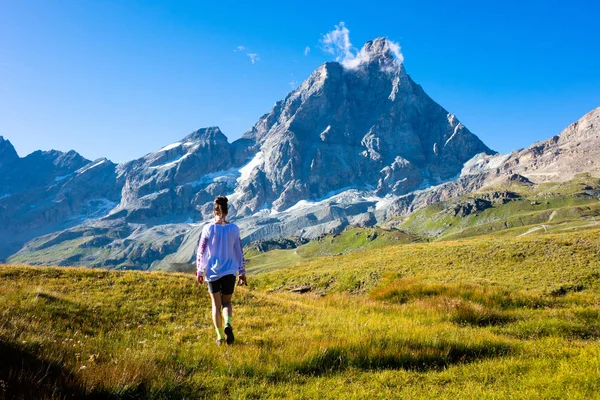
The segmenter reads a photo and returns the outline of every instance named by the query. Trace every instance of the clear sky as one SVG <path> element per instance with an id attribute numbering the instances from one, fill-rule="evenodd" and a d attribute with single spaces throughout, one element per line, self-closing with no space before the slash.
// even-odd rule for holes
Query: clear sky
<path id="1" fill-rule="evenodd" d="M 368 40 L 384 35 L 401 45 L 408 73 L 433 98 L 495 150 L 505 153 L 551 136 L 600 104 L 600 2 L 595 0 L 443 1 L 338 2 L 305 0 L 268 2 L 115 0 L 0 0 L 0 134 L 12 141 L 21 157 L 37 149 L 76 150 L 89 159 L 105 156 L 117 162 L 131 160 L 175 141 L 199 128 L 218 124 L 231 141 L 241 136 L 263 114 L 322 63 L 334 58 L 322 50 L 320 39 L 342 21 L 349 30 L 353 46 L 359 48 Z"/>

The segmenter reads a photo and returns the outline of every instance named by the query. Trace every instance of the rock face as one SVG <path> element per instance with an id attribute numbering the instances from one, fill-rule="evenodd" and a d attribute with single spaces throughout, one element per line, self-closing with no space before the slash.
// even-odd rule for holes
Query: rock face
<path id="1" fill-rule="evenodd" d="M 118 166 L 116 179 L 123 184 L 120 205 L 110 213 L 113 218 L 125 217 L 128 222 L 146 222 L 153 219 L 166 218 L 184 221 L 190 218 L 196 219 L 198 215 L 197 208 L 205 205 L 217 195 L 231 192 L 236 179 L 211 180 L 206 175 L 212 172 L 229 170 L 233 166 L 230 143 L 218 127 L 209 127 L 192 133 L 176 143 L 166 146 L 155 153 L 151 153 L 139 159 Z"/>
<path id="2" fill-rule="evenodd" d="M 0 136 L 0 168 L 1 168 L 14 162 L 19 159 L 18 155 L 16 151 L 12 145 L 10 141 L 4 139 L 3 136 Z"/>
<path id="3" fill-rule="evenodd" d="M 547 140 L 536 143 L 525 149 L 515 151 L 508 155 L 501 155 L 489 156 L 481 155 L 475 158 L 465 165 L 463 172 L 464 175 L 483 173 L 498 176 L 517 174 L 525 177 L 535 183 L 554 181 L 565 181 L 571 179 L 577 173 L 600 170 L 600 106 L 569 126 L 558 135 Z"/>
<path id="4" fill-rule="evenodd" d="M 366 43 L 361 52 L 361 62 L 354 68 L 349 69 L 336 62 L 327 63 L 318 68 L 303 84 L 281 101 L 243 136 L 255 151 L 254 165 L 247 179 L 241 182 L 235 202 L 241 215 L 252 214 L 269 203 L 277 211 L 286 209 L 303 199 L 318 199 L 343 188 L 375 189 L 379 195 L 392 194 L 401 195 L 416 189 L 447 181 L 458 175 L 465 162 L 478 153 L 493 154 L 491 150 L 449 113 L 431 99 L 407 74 L 403 66 L 395 59 L 389 43 L 384 37 Z"/>

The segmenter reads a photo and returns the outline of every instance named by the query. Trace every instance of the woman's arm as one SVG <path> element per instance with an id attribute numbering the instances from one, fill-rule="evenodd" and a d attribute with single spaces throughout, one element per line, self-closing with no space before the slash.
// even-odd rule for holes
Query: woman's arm
<path id="1" fill-rule="evenodd" d="M 238 239 L 235 245 L 234 246 L 234 250 L 240 261 L 238 272 L 239 273 L 238 282 L 239 285 L 247 285 L 245 265 L 242 243 L 241 244 L 241 239 L 238 234 Z"/>
<path id="2" fill-rule="evenodd" d="M 203 260 L 204 254 L 207 248 L 208 240 L 203 229 L 200 239 L 197 251 L 196 265 L 197 269 L 197 276 L 198 282 L 202 284 L 204 280 L 205 269 L 205 265 L 203 264 Z"/>

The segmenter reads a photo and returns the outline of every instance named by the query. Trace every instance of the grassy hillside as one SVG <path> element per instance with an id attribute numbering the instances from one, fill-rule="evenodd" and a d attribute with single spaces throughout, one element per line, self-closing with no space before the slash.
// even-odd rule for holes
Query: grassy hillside
<path id="1" fill-rule="evenodd" d="M 534 185 L 520 182 L 511 181 L 485 188 L 480 191 L 465 197 L 438 203 L 417 211 L 395 226 L 412 234 L 434 237 L 438 241 L 496 233 L 513 236 L 522 234 L 543 233 L 565 229 L 600 225 L 600 180 L 588 174 L 582 174 L 567 182 Z M 471 211 L 469 215 L 460 215 L 460 207 L 475 199 L 491 199 L 494 195 L 512 197 L 506 200 L 500 199 L 492 200 L 489 208 Z"/>
<path id="2" fill-rule="evenodd" d="M 207 293 L 189 275 L 38 267 L 0 266 L 0 397 L 75 398 L 357 398 L 593 398 L 600 388 L 600 230 L 595 228 L 576 232 L 506 238 L 489 237 L 457 241 L 409 244 L 332 257 L 322 257 L 290 267 L 252 276 L 250 288 L 238 288 L 235 295 L 234 324 L 238 343 L 230 347 L 215 347 Z M 289 291 L 302 286 L 309 291 L 303 295 Z"/>
<path id="3" fill-rule="evenodd" d="M 292 266 L 303 261 L 307 261 L 326 256 L 336 256 L 344 254 L 348 254 L 371 249 L 375 249 L 396 244 L 405 244 L 420 241 L 418 236 L 395 230 L 390 230 L 374 227 L 372 228 L 350 228 L 338 234 L 325 235 L 295 249 L 275 250 L 260 252 L 247 247 L 245 251 L 245 256 L 247 260 L 247 268 L 250 273 L 259 273 Z"/>

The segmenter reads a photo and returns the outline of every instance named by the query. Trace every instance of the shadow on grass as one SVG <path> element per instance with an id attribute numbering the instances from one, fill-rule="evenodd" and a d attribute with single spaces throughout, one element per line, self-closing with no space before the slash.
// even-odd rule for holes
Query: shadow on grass
<path id="1" fill-rule="evenodd" d="M 163 398 L 174 399 L 187 398 L 192 391 L 189 387 L 179 386 L 154 390 L 145 382 L 131 384 L 128 388 L 111 390 L 97 389 L 87 390 L 83 382 L 71 371 L 59 362 L 53 362 L 42 359 L 28 350 L 21 348 L 15 343 L 7 342 L 0 339 L 0 399 L 63 399 L 67 398 L 82 399 L 132 399 Z"/>
<path id="2" fill-rule="evenodd" d="M 0 391 L 0 398 L 12 399 L 17 398 L 29 399 L 46 398 L 58 398 L 62 397 L 79 398 L 84 397 L 85 393 L 77 382 L 77 378 L 70 372 L 58 364 L 45 361 L 11 343 L 0 341 L 0 379 L 3 383 L 3 387 Z"/>
<path id="3" fill-rule="evenodd" d="M 39 291 L 30 294 L 36 301 L 32 306 L 33 308 L 32 313 L 39 315 L 47 314 L 49 319 L 57 326 L 64 327 L 79 331 L 84 334 L 92 336 L 101 328 L 107 326 L 109 321 L 102 307 L 97 310 L 82 303 L 71 300 L 60 295 Z"/>
<path id="4" fill-rule="evenodd" d="M 320 375 L 342 371 L 349 368 L 364 370 L 404 369 L 422 372 L 432 370 L 438 370 L 456 364 L 472 362 L 482 359 L 505 356 L 512 353 L 516 350 L 507 343 L 499 342 L 485 342 L 478 344 L 453 343 L 442 341 L 428 344 L 408 340 L 410 341 L 383 341 L 353 345 L 345 347 L 329 347 L 301 362 L 293 367 L 296 372 L 307 375 Z"/>

